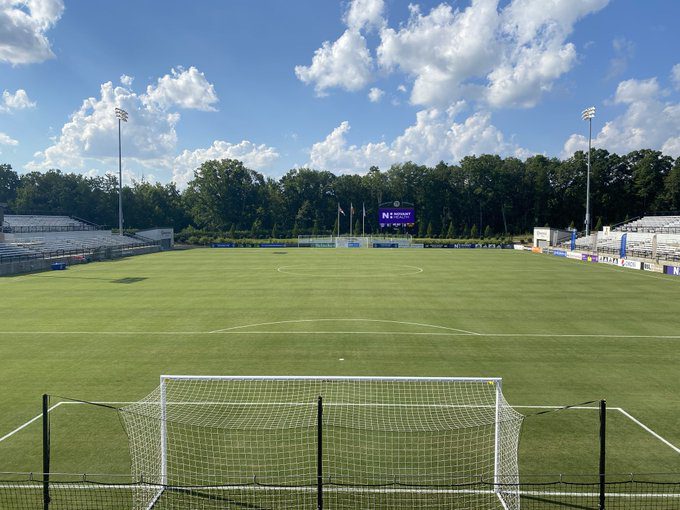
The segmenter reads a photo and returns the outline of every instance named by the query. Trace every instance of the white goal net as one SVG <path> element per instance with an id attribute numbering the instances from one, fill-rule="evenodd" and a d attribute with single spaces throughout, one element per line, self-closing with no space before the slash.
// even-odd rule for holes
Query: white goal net
<path id="1" fill-rule="evenodd" d="M 161 385 L 143 400 L 120 410 L 129 439 L 133 474 L 147 483 L 136 491 L 135 509 L 285 508 L 302 509 L 412 508 L 519 509 L 517 449 L 522 416 L 509 406 L 503 396 L 499 378 L 266 377 L 161 376 Z"/>

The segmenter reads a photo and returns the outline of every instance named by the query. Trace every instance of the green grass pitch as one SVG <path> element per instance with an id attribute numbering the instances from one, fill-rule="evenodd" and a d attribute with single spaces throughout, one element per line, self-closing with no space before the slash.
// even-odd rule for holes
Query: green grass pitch
<path id="1" fill-rule="evenodd" d="M 680 314 L 680 278 L 514 251 L 470 250 L 198 249 L 154 254 L 110 262 L 73 267 L 68 270 L 0 279 L 0 439 L 40 413 L 41 393 L 101 401 L 136 401 L 157 386 L 160 374 L 251 375 L 496 376 L 502 377 L 506 399 L 525 415 L 542 410 L 534 406 L 558 406 L 606 398 L 608 403 L 608 472 L 680 472 Z M 113 410 L 65 403 L 52 411 L 53 472 L 129 473 L 125 434 Z M 521 473 L 597 473 L 597 410 L 573 409 L 525 419 L 520 448 Z M 41 471 L 39 420 L 0 441 L 0 471 Z"/>

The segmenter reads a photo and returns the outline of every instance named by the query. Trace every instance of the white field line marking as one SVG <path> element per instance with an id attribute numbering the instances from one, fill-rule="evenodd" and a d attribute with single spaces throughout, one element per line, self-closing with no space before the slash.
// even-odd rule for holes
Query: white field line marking
<path id="1" fill-rule="evenodd" d="M 364 322 L 383 323 L 398 324 L 439 329 L 472 335 L 477 335 L 479 334 L 471 331 L 430 324 L 422 323 L 399 321 L 375 319 L 349 318 L 337 318 L 333 319 L 327 318 L 322 319 L 312 319 L 292 320 L 268 322 L 238 326 L 211 331 L 210 333 L 223 333 L 248 328 L 281 324 L 305 323 L 316 322 Z"/>
<path id="2" fill-rule="evenodd" d="M 287 266 L 280 266 L 277 268 L 277 272 L 284 274 L 299 276 L 317 277 L 324 278 L 343 278 L 348 275 L 342 274 L 318 274 L 299 272 L 295 271 L 304 270 L 304 266 L 293 266 L 289 265 Z M 401 265 L 391 265 L 388 267 L 405 268 L 414 269 L 414 272 L 410 271 L 405 273 L 372 274 L 360 276 L 363 278 L 376 278 L 400 276 L 408 276 L 421 273 L 425 270 L 419 266 Z"/>
<path id="3" fill-rule="evenodd" d="M 680 448 L 677 447 L 645 425 L 623 409 L 618 409 L 621 413 L 659 440 L 668 446 L 672 449 L 677 453 L 680 453 Z"/>
<path id="4" fill-rule="evenodd" d="M 0 442 L 1 442 L 7 439 L 36 421 L 42 418 L 42 413 L 5 435 L 0 438 Z M 58 403 L 48 408 L 48 413 L 49 413 L 61 405 L 64 402 L 58 402 Z"/>

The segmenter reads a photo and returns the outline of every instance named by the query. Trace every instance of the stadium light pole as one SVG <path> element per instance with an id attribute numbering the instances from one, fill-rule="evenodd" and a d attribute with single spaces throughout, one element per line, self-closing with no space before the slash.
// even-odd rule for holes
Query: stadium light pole
<path id="1" fill-rule="evenodd" d="M 592 124 L 592 120 L 595 116 L 595 107 L 593 106 L 586 109 L 582 113 L 582 120 L 588 120 L 589 124 L 589 142 L 587 160 L 587 175 L 586 208 L 585 222 L 586 236 L 590 236 L 590 181 L 591 159 Z"/>
<path id="2" fill-rule="evenodd" d="M 122 163 L 121 140 L 121 121 L 126 122 L 128 118 L 128 114 L 125 110 L 115 107 L 115 113 L 118 120 L 118 128 L 119 150 L 119 212 L 119 235 L 122 236 L 123 234 L 123 220 L 122 197 Z"/>

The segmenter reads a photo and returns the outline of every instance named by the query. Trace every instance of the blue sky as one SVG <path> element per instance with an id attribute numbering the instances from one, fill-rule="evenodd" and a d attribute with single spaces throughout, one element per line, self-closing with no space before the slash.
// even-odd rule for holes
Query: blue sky
<path id="1" fill-rule="evenodd" d="M 493 153 L 523 157 L 536 153 L 564 157 L 587 145 L 587 128 L 579 112 L 592 104 L 598 108 L 593 125 L 594 145 L 619 153 L 642 148 L 657 148 L 677 158 L 680 154 L 680 37 L 675 25 L 680 16 L 680 2 L 661 0 L 478 0 L 472 1 L 332 0 L 245 0 L 140 2 L 120 0 L 111 3 L 52 0 L 0 0 L 0 162 L 10 163 L 18 172 L 55 168 L 97 176 L 117 169 L 117 126 L 113 111 L 117 105 L 129 111 L 130 121 L 122 127 L 125 179 L 173 180 L 183 187 L 204 159 L 234 157 L 268 176 L 278 177 L 294 167 L 309 166 L 338 173 L 365 172 L 373 164 L 385 169 L 392 163 L 410 160 L 420 163 L 456 162 L 468 154 Z"/>

